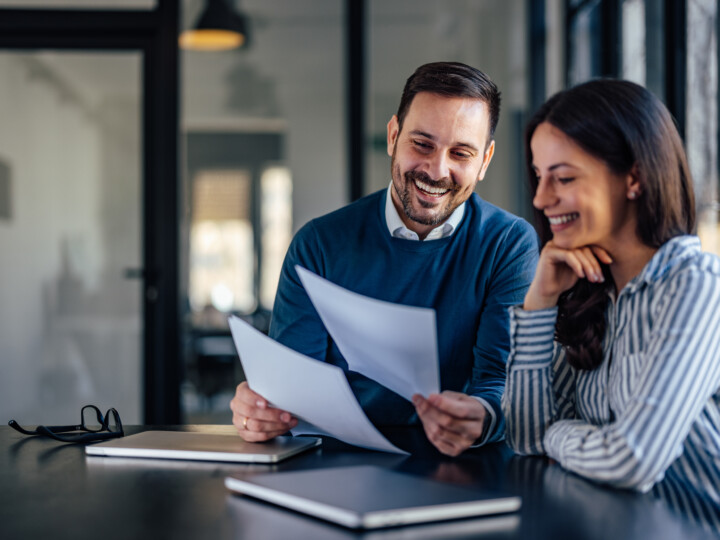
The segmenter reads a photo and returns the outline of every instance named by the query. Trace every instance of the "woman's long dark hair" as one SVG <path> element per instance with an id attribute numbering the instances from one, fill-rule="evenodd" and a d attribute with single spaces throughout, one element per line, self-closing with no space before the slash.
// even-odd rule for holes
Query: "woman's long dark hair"
<path id="1" fill-rule="evenodd" d="M 638 210 L 637 234 L 644 244 L 657 248 L 675 236 L 691 233 L 695 225 L 695 208 L 693 187 L 682 142 L 672 117 L 660 100 L 642 86 L 626 81 L 602 79 L 585 83 L 554 95 L 532 117 L 525 131 L 525 147 L 531 194 L 535 193 L 539 182 L 534 171 L 530 142 L 537 127 L 545 121 L 560 130 L 591 155 L 603 161 L 614 174 L 624 175 L 634 171 L 642 188 L 636 202 Z M 593 284 L 582 278 L 558 300 L 559 311 L 556 327 L 556 340 L 566 348 L 566 358 L 572 367 L 589 370 L 598 367 L 602 361 L 602 342 L 605 332 L 605 311 L 608 289 L 614 286 L 609 269 L 604 266 L 605 284 Z M 549 223 L 543 212 L 535 209 L 538 231 L 543 245 L 553 238 Z"/>

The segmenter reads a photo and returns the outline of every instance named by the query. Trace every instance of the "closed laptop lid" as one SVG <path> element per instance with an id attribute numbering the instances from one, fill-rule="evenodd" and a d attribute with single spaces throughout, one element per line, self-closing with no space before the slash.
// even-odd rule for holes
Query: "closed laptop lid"
<path id="1" fill-rule="evenodd" d="M 321 439 L 312 437 L 278 437 L 266 443 L 246 443 L 239 435 L 151 430 L 96 444 L 86 446 L 86 454 L 97 456 L 149 458 L 216 461 L 244 463 L 275 463 L 321 444 Z"/>
<path id="2" fill-rule="evenodd" d="M 518 511 L 521 505 L 521 497 L 513 495 L 483 491 L 439 482 L 374 466 L 353 466 L 333 468 L 259 474 L 245 477 L 233 476 L 226 477 L 225 486 L 232 491 L 353 528 L 363 528 L 368 529 Z"/>

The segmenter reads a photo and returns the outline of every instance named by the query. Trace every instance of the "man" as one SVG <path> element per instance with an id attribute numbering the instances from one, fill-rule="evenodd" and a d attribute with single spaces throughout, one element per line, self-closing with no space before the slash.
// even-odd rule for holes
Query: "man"
<path id="1" fill-rule="evenodd" d="M 499 402 L 505 386 L 505 364 L 509 348 L 509 306 L 521 303 L 534 273 L 537 257 L 537 238 L 528 223 L 480 199 L 473 191 L 485 175 L 495 149 L 493 137 L 499 114 L 499 91 L 482 72 L 460 63 L 433 63 L 422 66 L 407 80 L 398 111 L 387 124 L 387 150 L 391 158 L 391 186 L 306 224 L 294 238 L 283 265 L 269 333 L 272 338 L 308 356 L 343 367 L 365 413 L 378 427 L 421 423 L 428 438 L 443 454 L 458 455 L 469 447 L 503 439 L 505 429 Z M 436 309 L 441 393 L 428 396 L 415 395 L 412 404 L 375 382 L 347 369 L 347 364 L 321 322 L 295 271 L 296 263 L 352 291 L 385 301 Z M 245 441 L 264 441 L 283 433 L 297 424 L 288 412 L 274 409 L 243 381 L 231 403 L 234 424 Z"/>

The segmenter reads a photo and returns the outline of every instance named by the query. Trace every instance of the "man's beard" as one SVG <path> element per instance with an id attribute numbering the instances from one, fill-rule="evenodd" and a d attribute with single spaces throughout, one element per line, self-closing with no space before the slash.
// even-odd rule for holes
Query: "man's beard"
<path id="1" fill-rule="evenodd" d="M 411 220 L 423 225 L 433 226 L 444 222 L 459 204 L 451 205 L 457 196 L 458 187 L 453 182 L 446 179 L 436 180 L 431 179 L 427 173 L 418 171 L 408 171 L 403 175 L 393 156 L 391 165 L 393 181 L 393 186 L 401 202 L 405 215 Z M 436 188 L 449 190 L 449 198 L 441 204 L 445 206 L 433 213 L 420 215 L 413 209 L 410 184 L 414 184 L 416 180 Z M 423 207 L 430 209 L 437 206 L 417 198 L 417 202 Z M 404 184 L 400 181 L 404 176 Z"/>

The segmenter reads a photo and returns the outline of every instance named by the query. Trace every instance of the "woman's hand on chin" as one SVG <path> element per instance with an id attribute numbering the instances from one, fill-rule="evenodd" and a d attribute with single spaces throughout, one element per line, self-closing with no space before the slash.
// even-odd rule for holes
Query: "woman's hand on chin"
<path id="1" fill-rule="evenodd" d="M 612 264 L 612 258 L 604 249 L 597 246 L 586 246 L 569 249 L 559 248 L 551 241 L 546 244 L 541 252 L 535 276 L 525 298 L 523 308 L 527 310 L 535 310 L 548 308 L 556 306 L 559 296 L 577 283 L 578 279 L 585 278 L 589 281 L 598 283 L 604 281 L 601 264 Z"/>

